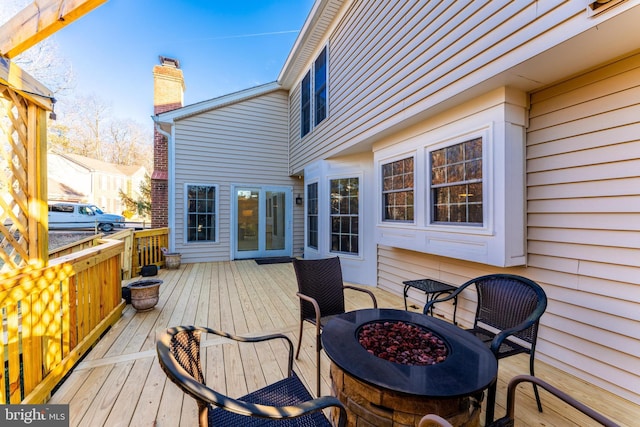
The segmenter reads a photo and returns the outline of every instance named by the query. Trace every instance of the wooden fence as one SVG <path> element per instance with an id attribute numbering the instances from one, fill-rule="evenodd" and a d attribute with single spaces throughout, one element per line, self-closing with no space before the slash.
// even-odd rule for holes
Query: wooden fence
<path id="1" fill-rule="evenodd" d="M 121 296 L 121 256 L 124 246 L 124 242 L 113 240 L 102 240 L 99 245 L 56 258 L 43 268 L 32 268 L 0 277 L 0 309 L 2 313 L 2 332 L 0 342 L 0 360 L 4 361 L 4 369 L 0 369 L 0 404 L 15 403 L 45 403 L 52 390 L 109 327 L 119 319 L 125 306 Z"/>

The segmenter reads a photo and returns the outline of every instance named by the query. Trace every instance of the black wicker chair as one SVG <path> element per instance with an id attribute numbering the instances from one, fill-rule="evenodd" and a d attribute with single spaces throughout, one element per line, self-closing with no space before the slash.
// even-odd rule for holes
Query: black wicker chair
<path id="1" fill-rule="evenodd" d="M 204 327 L 188 326 L 179 326 L 168 329 L 159 336 L 156 347 L 160 365 L 171 381 L 196 400 L 198 406 L 199 426 L 332 426 L 322 410 L 333 406 L 339 410 L 338 426 L 344 426 L 346 422 L 346 412 L 340 401 L 336 397 L 326 396 L 313 399 L 293 370 L 293 343 L 285 336 L 281 334 L 247 338 L 234 335 Z M 200 351 L 200 337 L 202 333 L 218 335 L 235 341 L 252 343 L 276 339 L 283 339 L 289 347 L 288 368 L 288 376 L 282 380 L 237 399 L 226 396 L 206 386 L 201 366 Z"/>
<path id="2" fill-rule="evenodd" d="M 375 296 L 371 291 L 358 287 L 343 284 L 342 272 L 339 257 L 323 259 L 309 260 L 294 259 L 293 264 L 298 284 L 298 290 L 296 294 L 300 299 L 300 318 L 299 337 L 296 354 L 296 360 L 300 351 L 304 321 L 310 322 L 316 326 L 317 376 L 317 395 L 320 395 L 320 373 L 321 329 L 330 318 L 345 312 L 345 306 L 344 289 L 350 289 L 366 293 L 371 297 L 374 309 L 378 307 Z"/>
<path id="3" fill-rule="evenodd" d="M 455 298 L 469 286 L 475 285 L 478 300 L 473 327 L 469 331 L 479 338 L 489 346 L 498 359 L 522 353 L 530 354 L 530 374 L 534 376 L 534 357 L 540 318 L 546 309 L 547 299 L 544 290 L 536 283 L 528 278 L 509 274 L 494 274 L 478 277 L 463 284 L 455 291 L 449 295 L 426 304 L 422 313 L 427 314 L 435 304 Z M 487 425 L 493 421 L 496 390 L 496 382 L 488 390 L 486 422 Z M 542 413 L 542 407 L 536 383 L 533 384 L 538 410 Z M 454 310 L 454 324 L 457 310 Z"/>
<path id="4" fill-rule="evenodd" d="M 511 379 L 508 385 L 507 392 L 507 412 L 505 416 L 487 425 L 487 427 L 513 427 L 515 422 L 515 395 L 517 387 L 520 383 L 527 382 L 531 383 L 544 389 L 567 404 L 583 413 L 600 424 L 607 427 L 619 427 L 619 425 L 555 387 L 540 379 L 529 375 L 520 375 Z M 449 422 L 432 414 L 428 414 L 420 422 L 419 427 L 453 427 Z"/>
<path id="5" fill-rule="evenodd" d="M 515 393 L 518 385 L 523 382 L 529 382 L 544 389 L 556 397 L 560 399 L 569 405 L 585 414 L 600 424 L 607 427 L 619 427 L 618 424 L 605 417 L 591 408 L 578 401 L 564 392 L 536 377 L 525 375 L 519 375 L 511 379 L 508 385 L 507 392 L 507 411 L 506 416 L 495 421 L 488 426 L 491 427 L 513 427 L 515 420 Z"/>

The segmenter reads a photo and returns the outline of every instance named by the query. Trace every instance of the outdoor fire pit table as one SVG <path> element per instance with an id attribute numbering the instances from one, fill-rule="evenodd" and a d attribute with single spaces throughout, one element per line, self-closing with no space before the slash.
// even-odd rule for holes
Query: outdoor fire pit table
<path id="1" fill-rule="evenodd" d="M 335 317 L 324 326 L 321 336 L 323 347 L 331 361 L 331 375 L 333 392 L 347 408 L 349 425 L 356 425 L 360 419 L 374 425 L 417 426 L 419 421 L 425 414 L 434 413 L 446 419 L 455 426 L 479 426 L 480 413 L 483 391 L 497 379 L 497 360 L 490 350 L 476 337 L 460 328 L 443 320 L 417 313 L 391 309 L 365 309 L 348 312 Z M 360 343 L 359 336 L 366 324 L 397 325 L 398 322 L 428 332 L 446 346 L 446 358 L 434 364 L 424 365 L 411 365 L 394 362 L 375 355 Z"/>

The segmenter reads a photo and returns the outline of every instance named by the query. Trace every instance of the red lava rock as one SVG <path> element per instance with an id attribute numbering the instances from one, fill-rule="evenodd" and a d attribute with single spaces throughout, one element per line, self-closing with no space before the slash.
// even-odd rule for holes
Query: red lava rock
<path id="1" fill-rule="evenodd" d="M 361 345 L 370 353 L 376 356 L 395 363 L 410 365 L 432 365 L 444 361 L 448 354 L 448 350 L 444 342 L 439 336 L 420 326 L 400 321 L 373 322 L 363 325 L 358 334 L 358 339 Z"/>

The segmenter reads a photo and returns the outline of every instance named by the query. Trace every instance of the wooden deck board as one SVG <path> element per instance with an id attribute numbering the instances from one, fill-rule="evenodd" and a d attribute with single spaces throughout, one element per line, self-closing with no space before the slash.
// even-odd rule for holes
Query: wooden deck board
<path id="1" fill-rule="evenodd" d="M 128 305 L 121 318 L 92 350 L 54 394 L 50 403 L 70 403 L 70 425 L 75 426 L 176 426 L 197 424 L 197 409 L 193 399 L 185 396 L 162 372 L 155 354 L 156 335 L 169 326 L 184 324 L 198 324 L 242 335 L 256 335 L 279 332 L 286 334 L 296 345 L 299 321 L 295 276 L 291 264 L 258 265 L 251 261 L 185 264 L 178 270 L 161 270 L 158 277 L 164 281 L 158 305 L 147 313 L 138 313 Z M 203 367 L 209 383 L 221 391 L 235 397 L 282 378 L 287 370 L 286 347 L 282 342 L 234 345 L 216 336 L 202 337 L 204 352 Z M 625 426 L 633 426 L 640 415 L 637 406 L 537 360 L 536 374 Z M 591 421 L 542 390 L 544 413 L 538 413 L 530 384 L 519 386 L 517 397 L 517 426 L 577 426 L 592 425 Z M 305 324 L 300 357 L 294 364 L 294 368 L 311 391 L 315 390 L 316 372 L 315 332 L 311 325 Z M 506 383 L 511 377 L 528 372 L 528 358 L 523 355 L 500 360 L 497 417 L 504 413 Z M 402 296 L 372 288 L 381 308 L 404 308 Z M 346 291 L 348 310 L 372 306 L 369 296 L 358 292 Z M 321 357 L 322 379 L 321 390 L 324 395 L 330 391 L 329 360 L 323 351 Z"/>

